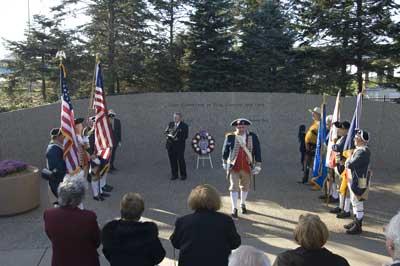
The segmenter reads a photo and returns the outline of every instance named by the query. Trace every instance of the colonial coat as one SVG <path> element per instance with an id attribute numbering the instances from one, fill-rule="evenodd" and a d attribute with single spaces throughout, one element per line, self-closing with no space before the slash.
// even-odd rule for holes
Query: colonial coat
<path id="1" fill-rule="evenodd" d="M 226 134 L 225 140 L 223 146 L 222 154 L 223 163 L 227 163 L 232 167 L 235 163 L 239 153 L 240 147 L 241 147 L 238 138 L 236 138 L 236 134 L 237 133 L 234 132 Z M 253 166 L 261 166 L 262 159 L 261 158 L 261 152 L 260 143 L 258 138 L 256 134 L 252 132 L 246 132 L 246 146 L 253 157 Z"/>
<path id="2" fill-rule="evenodd" d="M 357 196 L 361 199 L 365 199 L 367 198 L 370 179 L 369 166 L 371 153 L 367 145 L 362 147 L 357 147 L 354 151 L 351 157 L 347 160 L 345 165 L 351 172 L 351 189 L 354 193 Z"/>

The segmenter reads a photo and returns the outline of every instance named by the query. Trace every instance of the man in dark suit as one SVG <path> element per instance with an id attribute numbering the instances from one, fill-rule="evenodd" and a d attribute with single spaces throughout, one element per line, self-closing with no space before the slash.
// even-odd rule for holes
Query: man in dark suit
<path id="1" fill-rule="evenodd" d="M 116 168 L 114 166 L 114 162 L 117 148 L 121 146 L 121 139 L 122 141 L 121 134 L 121 123 L 119 119 L 117 117 L 116 119 L 116 114 L 111 108 L 108 112 L 110 120 L 110 121 L 112 127 L 113 137 L 114 144 L 113 142 L 113 147 L 110 164 L 110 171 L 116 170 Z"/>
<path id="2" fill-rule="evenodd" d="M 188 137 L 189 132 L 189 128 L 187 124 L 182 121 L 182 113 L 174 113 L 174 121 L 169 123 L 169 124 L 165 131 L 165 134 L 167 138 L 166 144 L 166 148 L 168 152 L 171 170 L 171 180 L 174 180 L 178 178 L 178 164 L 181 180 L 185 180 L 187 178 L 186 167 L 184 156 L 185 148 L 185 142 Z"/>
<path id="3" fill-rule="evenodd" d="M 54 196 L 57 198 L 58 196 L 57 190 L 60 183 L 62 182 L 67 171 L 65 162 L 63 156 L 63 145 L 64 137 L 61 132 L 59 128 L 53 128 L 50 133 L 51 136 L 51 140 L 47 148 L 46 153 L 46 158 L 47 168 L 52 172 L 54 177 L 49 180 L 49 186 Z"/>

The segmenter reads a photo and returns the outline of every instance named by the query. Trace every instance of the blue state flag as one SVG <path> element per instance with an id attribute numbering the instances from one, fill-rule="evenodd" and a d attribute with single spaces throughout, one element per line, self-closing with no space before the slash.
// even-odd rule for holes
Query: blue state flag
<path id="1" fill-rule="evenodd" d="M 354 138 L 356 133 L 356 129 L 360 129 L 360 122 L 362 107 L 362 93 L 357 94 L 357 101 L 356 106 L 351 123 L 346 139 L 343 151 L 343 156 L 347 158 L 351 156 L 351 152 L 354 148 Z"/>
<path id="2" fill-rule="evenodd" d="M 325 161 L 326 153 L 326 146 L 325 144 L 327 132 L 326 121 L 326 105 L 324 101 L 321 107 L 321 118 L 318 131 L 317 139 L 316 150 L 313 167 L 313 178 L 311 179 L 311 183 L 320 188 L 322 188 L 325 182 L 327 175 L 327 169 Z"/>

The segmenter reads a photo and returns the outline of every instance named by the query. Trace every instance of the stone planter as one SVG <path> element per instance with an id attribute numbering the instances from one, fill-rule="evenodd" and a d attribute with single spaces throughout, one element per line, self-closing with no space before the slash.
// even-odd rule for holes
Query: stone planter
<path id="1" fill-rule="evenodd" d="M 14 215 L 28 211 L 34 209 L 40 205 L 40 174 L 38 168 L 32 166 L 28 166 L 26 170 L 0 178 L 0 216 L 7 216 Z"/>

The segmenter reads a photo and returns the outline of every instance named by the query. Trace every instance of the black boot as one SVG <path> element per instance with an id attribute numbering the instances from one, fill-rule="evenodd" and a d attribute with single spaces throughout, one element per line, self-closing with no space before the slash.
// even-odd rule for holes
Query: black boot
<path id="1" fill-rule="evenodd" d="M 343 219 L 351 217 L 351 214 L 352 213 L 343 211 L 339 213 L 335 216 L 339 219 Z"/>
<path id="2" fill-rule="evenodd" d="M 309 175 L 309 171 L 310 171 L 308 167 L 307 167 L 305 171 L 304 172 L 304 176 L 302 182 L 304 184 L 306 184 L 308 181 Z"/>
<path id="3" fill-rule="evenodd" d="M 352 227 L 353 227 L 354 224 L 356 220 L 356 216 L 354 214 L 353 221 L 352 222 L 343 226 L 346 230 L 348 230 Z"/>
<path id="4" fill-rule="evenodd" d="M 301 181 L 297 181 L 299 182 L 297 183 L 304 184 L 308 183 L 309 172 L 309 168 L 307 167 L 304 172 L 304 173 L 303 177 Z"/>
<path id="5" fill-rule="evenodd" d="M 243 214 L 247 214 L 247 209 L 245 205 L 246 204 L 241 204 L 241 213 Z"/>
<path id="6" fill-rule="evenodd" d="M 345 232 L 348 234 L 355 235 L 357 234 L 361 234 L 362 232 L 362 219 L 358 220 L 359 219 L 356 219 L 352 227 Z"/>
<path id="7" fill-rule="evenodd" d="M 341 209 L 340 207 L 336 207 L 332 209 L 328 212 L 335 214 L 337 214 L 343 211 Z"/>
<path id="8" fill-rule="evenodd" d="M 232 213 L 231 216 L 233 219 L 238 219 L 238 210 L 235 208 Z"/>

